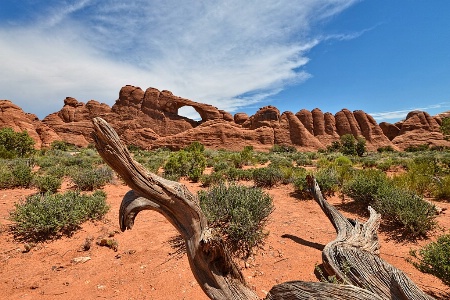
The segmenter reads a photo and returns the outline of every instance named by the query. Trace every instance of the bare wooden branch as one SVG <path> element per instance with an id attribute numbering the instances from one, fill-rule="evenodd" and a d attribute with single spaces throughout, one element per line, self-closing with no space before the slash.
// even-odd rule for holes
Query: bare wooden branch
<path id="1" fill-rule="evenodd" d="M 247 286 L 241 272 L 231 258 L 222 241 L 214 237 L 207 225 L 207 221 L 200 208 L 197 198 L 184 186 L 176 182 L 169 181 L 154 174 L 147 172 L 143 167 L 133 160 L 127 149 L 121 142 L 115 131 L 101 118 L 93 118 L 94 130 L 93 137 L 98 151 L 107 164 L 113 168 L 133 190 L 125 196 L 120 209 L 120 225 L 122 230 L 131 229 L 137 214 L 141 211 L 147 209 L 157 211 L 165 216 L 177 229 L 185 241 L 189 262 L 195 277 L 206 294 L 212 299 L 258 299 L 256 293 Z"/>
<path id="2" fill-rule="evenodd" d="M 382 300 L 379 296 L 369 291 L 355 286 L 330 283 L 316 282 L 308 282 L 294 281 L 280 284 L 273 287 L 268 294 L 265 300 L 303 300 L 320 299 L 347 300 L 351 299 L 370 300 Z"/>
<path id="3" fill-rule="evenodd" d="M 419 288 L 400 270 L 389 264 L 378 256 L 379 248 L 377 233 L 381 217 L 376 211 L 369 206 L 370 218 L 363 224 L 356 221 L 354 225 L 346 218 L 333 206 L 325 200 L 315 179 L 311 175 L 307 179 L 309 187 L 316 201 L 320 206 L 335 228 L 337 232 L 337 238 L 326 245 L 322 253 L 324 267 L 329 275 L 334 275 L 345 283 L 360 287 L 372 292 L 384 299 L 434 299 Z"/>

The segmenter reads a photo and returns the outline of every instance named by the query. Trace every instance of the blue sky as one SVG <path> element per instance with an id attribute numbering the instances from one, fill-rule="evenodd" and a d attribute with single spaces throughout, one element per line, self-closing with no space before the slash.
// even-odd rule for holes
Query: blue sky
<path id="1" fill-rule="evenodd" d="M 284 111 L 296 112 L 304 108 L 311 110 L 317 107 L 326 112 L 335 113 L 344 108 L 355 110 L 361 109 L 373 115 L 378 122 L 395 122 L 405 117 L 408 111 L 419 109 L 434 115 L 450 109 L 450 0 L 316 0 L 244 1 L 58 0 L 1 0 L 0 5 L 0 99 L 8 99 L 41 118 L 62 108 L 64 97 L 70 96 L 84 102 L 94 99 L 112 106 L 117 98 L 120 88 L 126 84 L 170 90 L 176 95 L 216 106 L 232 113 L 245 112 L 252 116 L 261 106 L 273 105 Z M 180 114 L 194 117 L 191 110 L 183 109 Z"/>

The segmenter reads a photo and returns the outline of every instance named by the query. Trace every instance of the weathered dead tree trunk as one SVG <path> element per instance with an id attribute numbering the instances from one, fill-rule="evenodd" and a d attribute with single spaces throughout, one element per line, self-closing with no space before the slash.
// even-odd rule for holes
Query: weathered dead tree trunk
<path id="1" fill-rule="evenodd" d="M 320 206 L 335 228 L 337 232 L 337 238 L 326 245 L 322 253 L 324 267 L 329 275 L 334 275 L 345 283 L 360 287 L 370 291 L 378 295 L 383 299 L 433 299 L 419 288 L 400 270 L 391 265 L 379 257 L 379 246 L 377 232 L 380 222 L 381 216 L 378 214 L 369 206 L 370 217 L 366 222 L 362 224 L 357 221 L 350 220 L 345 217 L 333 206 L 328 203 L 323 197 L 318 184 L 313 177 L 308 176 L 308 185 L 313 194 L 315 200 Z"/>
<path id="2" fill-rule="evenodd" d="M 131 229 L 137 214 L 143 210 L 153 210 L 163 214 L 182 236 L 186 244 L 187 255 L 193 274 L 203 290 L 210 298 L 223 300 L 258 299 L 256 293 L 247 286 L 241 272 L 230 256 L 222 240 L 213 234 L 199 205 L 198 200 L 184 185 L 167 180 L 145 170 L 141 165 L 134 161 L 114 130 L 102 118 L 95 118 L 93 136 L 98 152 L 108 165 L 115 170 L 132 190 L 127 193 L 122 201 L 119 217 L 121 230 Z M 383 261 L 376 255 L 379 247 L 376 233 L 380 217 L 372 209 L 370 219 L 364 224 L 352 223 L 344 217 L 332 206 L 325 201 L 315 180 L 311 178 L 311 186 L 316 200 L 337 230 L 337 238 L 326 246 L 323 252 L 324 264 L 329 274 L 334 274 L 349 285 L 298 281 L 283 283 L 272 288 L 266 299 L 399 299 L 431 299 L 421 291 L 400 271 Z"/>
<path id="3" fill-rule="evenodd" d="M 116 132 L 100 117 L 93 120 L 94 128 L 93 135 L 98 152 L 108 165 L 115 170 L 133 191 L 128 192 L 122 202 L 120 210 L 120 226 L 122 231 L 132 228 L 136 215 L 143 210 L 154 210 L 164 215 L 178 231 L 185 241 L 189 263 L 196 279 L 205 293 L 212 299 L 258 299 L 256 293 L 247 286 L 241 272 L 230 257 L 221 240 L 214 237 L 207 225 L 206 219 L 200 208 L 197 198 L 185 186 L 173 181 L 169 181 L 147 171 L 140 165 L 132 159 L 127 149 L 121 142 Z"/>

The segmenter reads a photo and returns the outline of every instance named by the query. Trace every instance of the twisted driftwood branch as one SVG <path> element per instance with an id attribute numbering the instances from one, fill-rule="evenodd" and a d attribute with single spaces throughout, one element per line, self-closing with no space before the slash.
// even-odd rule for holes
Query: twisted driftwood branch
<path id="1" fill-rule="evenodd" d="M 184 185 L 167 180 L 145 170 L 141 165 L 134 161 L 114 130 L 102 118 L 95 118 L 93 136 L 98 152 L 108 165 L 115 170 L 132 190 L 124 196 L 120 209 L 119 220 L 122 232 L 133 227 L 135 217 L 142 210 L 153 210 L 162 214 L 178 231 L 186 242 L 187 256 L 194 276 L 205 293 L 212 299 L 226 300 L 257 299 L 256 293 L 247 286 L 241 272 L 231 258 L 221 239 L 213 235 L 201 210 L 197 198 Z M 287 299 L 432 299 L 419 289 L 402 272 L 380 259 L 377 255 L 379 248 L 376 232 L 380 217 L 375 211 L 369 208 L 372 217 L 365 223 L 352 222 L 344 217 L 334 207 L 324 200 L 314 179 L 310 177 L 309 182 L 315 198 L 337 231 L 337 238 L 325 247 L 323 253 L 324 264 L 329 274 L 334 274 L 348 285 L 311 282 L 287 282 L 273 287 L 266 297 L 267 300 Z"/>
<path id="2" fill-rule="evenodd" d="M 197 198 L 184 185 L 170 181 L 148 172 L 131 158 L 130 154 L 119 138 L 115 131 L 100 117 L 93 120 L 94 128 L 93 135 L 98 152 L 108 165 L 115 170 L 133 191 L 128 192 L 122 202 L 120 210 L 120 225 L 122 231 L 132 228 L 136 215 L 141 211 L 147 209 L 156 211 L 164 215 L 173 225 L 185 240 L 188 259 L 194 275 L 204 292 L 212 299 L 258 299 L 256 293 L 247 286 L 241 273 L 229 255 L 221 240 L 213 237 L 207 225 L 206 219 L 199 206 Z"/>
<path id="3" fill-rule="evenodd" d="M 353 224 L 350 220 L 346 218 L 333 206 L 326 201 L 323 197 L 318 184 L 313 177 L 307 176 L 308 185 L 313 194 L 315 200 L 320 206 L 335 228 L 337 232 L 337 238 L 326 245 L 322 253 L 323 260 L 325 268 L 328 274 L 335 275 L 345 283 L 360 287 L 373 292 L 378 295 L 383 299 L 402 299 L 406 300 L 415 299 L 434 299 L 426 294 L 410 279 L 400 270 L 391 265 L 379 257 L 379 246 L 377 232 L 380 222 L 381 216 L 375 212 L 376 211 L 369 206 L 370 217 L 366 222 L 362 224 L 357 221 Z"/>

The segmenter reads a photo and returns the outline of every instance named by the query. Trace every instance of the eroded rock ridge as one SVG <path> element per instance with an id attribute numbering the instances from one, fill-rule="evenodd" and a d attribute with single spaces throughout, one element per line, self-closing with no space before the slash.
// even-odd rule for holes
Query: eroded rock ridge
<path id="1" fill-rule="evenodd" d="M 221 148 L 240 151 L 245 146 L 251 145 L 257 150 L 268 150 L 275 144 L 292 145 L 302 151 L 314 151 L 325 148 L 345 134 L 351 134 L 356 137 L 362 136 L 366 139 L 368 149 L 373 151 L 381 147 L 390 146 L 398 150 L 403 150 L 408 147 L 426 144 L 433 146 L 450 146 L 450 142 L 444 139 L 440 129 L 444 114 L 432 116 L 422 111 L 414 111 L 409 113 L 404 121 L 393 124 L 383 122 L 379 124 L 368 114 L 360 110 L 352 111 L 343 109 L 335 114 L 323 112 L 317 107 L 311 111 L 303 109 L 294 114 L 288 111 L 281 113 L 274 105 L 261 108 L 252 116 L 242 113 L 230 114 L 211 105 L 200 103 L 173 95 L 170 91 L 149 88 L 144 91 L 138 87 L 127 85 L 120 90 L 119 97 L 112 107 L 94 100 L 83 103 L 71 97 L 67 97 L 61 110 L 51 114 L 40 121 L 35 115 L 25 112 L 19 107 L 8 100 L 0 100 L 0 127 L 11 127 L 17 131 L 27 130 L 36 143 L 36 148 L 47 147 L 55 140 L 61 140 L 84 147 L 92 143 L 92 117 L 102 117 L 113 126 L 125 143 L 135 145 L 145 149 L 168 147 L 172 149 L 180 149 L 195 141 L 199 141 L 209 148 Z M 197 121 L 178 115 L 179 109 L 186 106 L 191 107 L 197 111 L 201 119 Z"/>

